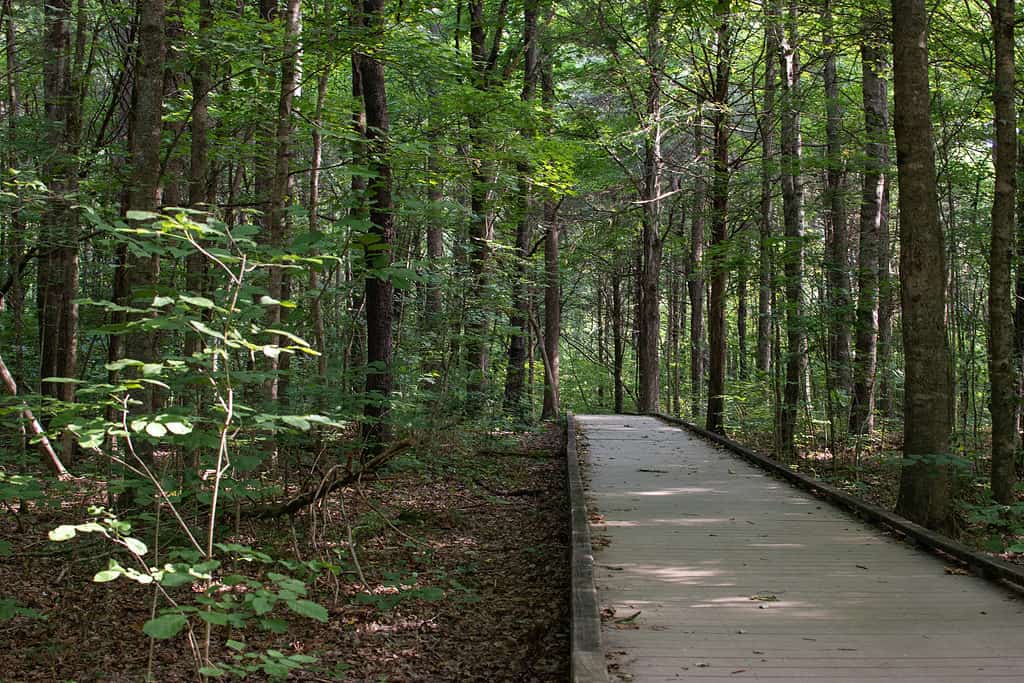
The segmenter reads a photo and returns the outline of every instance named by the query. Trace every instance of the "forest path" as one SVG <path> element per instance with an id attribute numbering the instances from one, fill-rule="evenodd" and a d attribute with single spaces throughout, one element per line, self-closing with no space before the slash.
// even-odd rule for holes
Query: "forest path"
<path id="1" fill-rule="evenodd" d="M 977 577 L 946 573 L 947 564 L 753 467 L 727 451 L 650 416 L 577 416 L 589 454 L 585 477 L 594 543 L 595 579 L 602 610 L 614 609 L 614 617 L 603 619 L 602 636 L 612 681 L 666 681 L 699 679 L 910 682 L 1024 680 L 1024 600 Z"/>

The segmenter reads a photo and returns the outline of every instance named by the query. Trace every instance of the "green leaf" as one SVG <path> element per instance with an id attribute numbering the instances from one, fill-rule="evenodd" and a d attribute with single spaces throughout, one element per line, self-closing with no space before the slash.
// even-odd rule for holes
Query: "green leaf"
<path id="1" fill-rule="evenodd" d="M 288 622 L 282 619 L 274 618 L 269 618 L 261 621 L 260 623 L 263 628 L 273 633 L 280 634 L 287 632 L 288 628 Z"/>
<path id="2" fill-rule="evenodd" d="M 61 525 L 50 531 L 48 536 L 51 541 L 59 542 L 71 539 L 76 535 L 76 528 L 72 525 Z"/>
<path id="3" fill-rule="evenodd" d="M 168 431 L 176 435 L 185 435 L 190 433 L 193 431 L 193 427 L 183 422 L 174 421 L 176 422 L 168 422 L 164 424 Z"/>
<path id="4" fill-rule="evenodd" d="M 261 616 L 271 611 L 273 607 L 272 601 L 264 597 L 257 597 L 252 600 L 252 607 L 255 614 Z"/>
<path id="5" fill-rule="evenodd" d="M 123 539 L 124 543 L 129 550 L 138 555 L 144 555 L 149 551 L 145 543 L 135 538 L 128 537 Z"/>
<path id="6" fill-rule="evenodd" d="M 92 581 L 99 583 L 109 582 L 118 578 L 123 573 L 116 569 L 108 569 L 97 572 L 94 576 Z"/>
<path id="7" fill-rule="evenodd" d="M 228 624 L 228 617 L 225 613 L 206 611 L 199 612 L 199 617 L 203 620 L 213 625 L 223 626 Z"/>
<path id="8" fill-rule="evenodd" d="M 307 432 L 311 427 L 311 423 L 305 417 L 294 415 L 285 415 L 280 418 L 282 422 L 288 425 Z"/>
<path id="9" fill-rule="evenodd" d="M 239 641 L 230 639 L 224 644 L 229 648 L 239 652 L 243 651 L 246 647 L 246 643 Z"/>
<path id="10" fill-rule="evenodd" d="M 205 297 L 197 296 L 179 295 L 179 301 L 197 307 L 210 309 L 215 308 L 215 303 L 211 300 Z"/>
<path id="11" fill-rule="evenodd" d="M 155 296 L 151 304 L 152 307 L 163 307 L 174 303 L 174 299 L 171 297 L 159 296 Z"/>
<path id="12" fill-rule="evenodd" d="M 322 606 L 312 601 L 299 599 L 287 602 L 290 609 L 300 615 L 322 622 L 327 622 L 328 618 L 328 611 Z"/>
<path id="13" fill-rule="evenodd" d="M 155 422 L 146 423 L 145 431 L 151 436 L 158 438 L 164 437 L 168 432 L 167 428 L 163 424 Z"/>
<path id="14" fill-rule="evenodd" d="M 159 219 L 160 215 L 152 212 L 135 210 L 128 210 L 125 215 L 126 219 L 130 221 L 145 221 Z"/>
<path id="15" fill-rule="evenodd" d="M 217 667 L 211 666 L 203 666 L 198 669 L 198 672 L 202 675 L 210 677 L 218 677 L 223 676 L 225 672 Z"/>
<path id="16" fill-rule="evenodd" d="M 167 639 L 175 636 L 184 628 L 187 622 L 186 617 L 180 614 L 167 614 L 147 621 L 143 627 L 143 630 L 145 634 L 155 639 Z"/>

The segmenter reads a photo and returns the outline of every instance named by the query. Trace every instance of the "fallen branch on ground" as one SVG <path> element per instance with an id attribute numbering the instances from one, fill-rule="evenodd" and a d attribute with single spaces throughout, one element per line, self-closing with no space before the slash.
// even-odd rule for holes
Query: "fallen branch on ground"
<path id="1" fill-rule="evenodd" d="M 340 478 L 336 478 L 337 468 L 332 468 L 315 488 L 301 493 L 282 503 L 258 506 L 251 509 L 249 514 L 260 519 L 269 519 L 293 514 L 325 497 L 337 489 L 357 482 L 365 475 L 373 472 L 391 459 L 414 445 L 412 440 L 403 440 L 393 444 L 383 451 L 369 459 L 357 469 L 346 471 Z"/>

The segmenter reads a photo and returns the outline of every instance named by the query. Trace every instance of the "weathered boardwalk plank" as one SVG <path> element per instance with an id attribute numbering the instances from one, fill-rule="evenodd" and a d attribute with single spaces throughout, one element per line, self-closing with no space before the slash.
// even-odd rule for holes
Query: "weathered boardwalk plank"
<path id="1" fill-rule="evenodd" d="M 1012 594 L 979 578 L 948 573 L 946 564 L 753 467 L 728 452 L 651 417 L 621 416 L 578 416 L 589 451 L 587 496 L 602 519 L 592 518 L 596 581 L 601 607 L 616 613 L 604 622 L 602 638 L 614 681 L 667 681 L 696 679 L 907 682 L 1024 680 L 1024 602 Z"/>

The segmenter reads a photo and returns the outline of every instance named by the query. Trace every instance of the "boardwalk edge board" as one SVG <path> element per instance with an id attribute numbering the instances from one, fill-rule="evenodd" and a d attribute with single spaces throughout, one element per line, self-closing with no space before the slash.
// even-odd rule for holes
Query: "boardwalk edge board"
<path id="1" fill-rule="evenodd" d="M 756 452 L 726 437 L 714 433 L 681 419 L 660 413 L 651 414 L 667 423 L 682 427 L 733 452 L 756 465 L 780 477 L 797 486 L 813 492 L 830 502 L 848 510 L 868 522 L 899 532 L 919 545 L 933 551 L 938 551 L 959 561 L 984 578 L 1001 583 L 1019 593 L 1024 593 L 1024 568 L 974 551 L 965 545 L 923 527 L 879 506 L 866 502 L 804 474 L 792 470 L 780 462 Z"/>
<path id="2" fill-rule="evenodd" d="M 575 683 L 608 683 L 607 671 L 601 641 L 601 624 L 597 594 L 594 579 L 594 561 L 590 538 L 588 519 L 577 452 L 575 419 L 572 413 L 566 412 L 566 453 L 571 522 L 571 558 L 572 576 L 571 591 L 571 680 Z"/>

